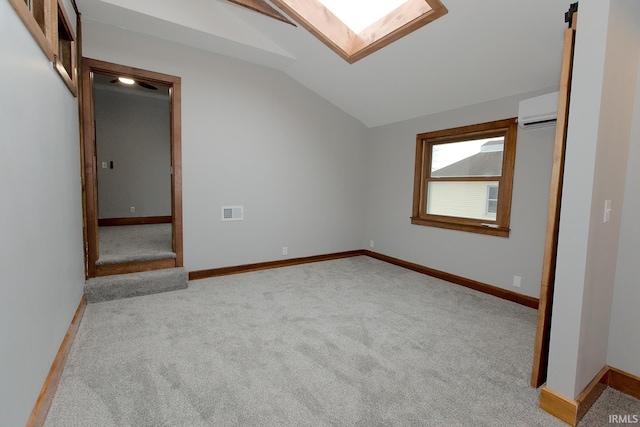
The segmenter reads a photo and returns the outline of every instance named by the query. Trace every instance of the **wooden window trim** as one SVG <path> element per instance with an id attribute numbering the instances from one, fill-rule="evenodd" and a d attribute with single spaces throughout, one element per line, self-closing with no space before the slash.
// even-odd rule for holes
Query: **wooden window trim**
<path id="1" fill-rule="evenodd" d="M 78 97 L 77 80 L 77 61 L 76 38 L 68 16 L 66 13 L 62 0 L 56 0 L 56 6 L 53 15 L 56 24 L 54 37 L 55 43 L 53 44 L 54 50 L 54 67 L 74 97 Z M 71 73 L 68 72 L 60 59 L 59 44 L 59 34 L 60 32 L 57 24 L 60 19 L 65 28 L 65 30 L 71 39 L 70 43 L 71 69 Z"/>
<path id="2" fill-rule="evenodd" d="M 9 0 L 9 2 L 17 13 L 30 33 L 45 55 L 50 61 L 54 61 L 54 37 L 53 33 L 54 23 L 52 16 L 53 3 L 57 0 L 46 0 L 43 2 L 44 8 L 44 31 L 40 26 L 34 17 L 32 12 L 27 5 L 24 0 Z"/>
<path id="3" fill-rule="evenodd" d="M 288 19 L 264 0 L 228 0 L 229 2 L 254 11 L 269 17 L 291 25 L 295 27 L 296 25 Z"/>
<path id="4" fill-rule="evenodd" d="M 415 224 L 503 237 L 509 237 L 510 229 L 510 219 L 517 132 L 517 122 L 514 118 L 420 134 L 416 138 L 416 154 L 415 163 L 413 205 L 411 223 Z M 463 179 L 446 177 L 438 178 L 438 182 L 453 181 L 499 181 L 497 217 L 495 221 L 426 214 L 427 184 L 430 180 L 431 148 L 434 144 L 457 142 L 464 140 L 488 138 L 497 136 L 505 136 L 503 156 L 502 177 L 468 177 Z M 492 224 L 490 226 L 481 224 Z"/>
<path id="5" fill-rule="evenodd" d="M 284 11 L 297 22 L 344 59 L 351 64 L 369 55 L 444 15 L 449 12 L 440 0 L 409 0 L 404 4 L 357 34 L 349 28 L 318 0 L 272 0 L 272 3 Z"/>

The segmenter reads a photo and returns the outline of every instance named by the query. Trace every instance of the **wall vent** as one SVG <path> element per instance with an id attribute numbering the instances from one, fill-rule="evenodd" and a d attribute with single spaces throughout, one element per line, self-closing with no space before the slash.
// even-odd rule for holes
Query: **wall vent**
<path id="1" fill-rule="evenodd" d="M 237 221 L 244 219 L 243 209 L 244 210 L 243 206 L 223 206 L 221 210 L 222 212 L 222 221 Z"/>

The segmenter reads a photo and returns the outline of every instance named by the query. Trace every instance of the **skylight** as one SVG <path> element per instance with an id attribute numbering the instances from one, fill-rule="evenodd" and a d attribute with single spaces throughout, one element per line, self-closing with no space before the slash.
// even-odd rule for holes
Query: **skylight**
<path id="1" fill-rule="evenodd" d="M 440 0 L 270 0 L 278 7 L 349 63 L 353 63 L 392 43 L 449 12 Z"/>
<path id="2" fill-rule="evenodd" d="M 368 0 L 318 0 L 348 27 L 356 33 L 359 33 L 371 25 L 408 1 L 409 0 L 378 0 L 374 1 Z"/>

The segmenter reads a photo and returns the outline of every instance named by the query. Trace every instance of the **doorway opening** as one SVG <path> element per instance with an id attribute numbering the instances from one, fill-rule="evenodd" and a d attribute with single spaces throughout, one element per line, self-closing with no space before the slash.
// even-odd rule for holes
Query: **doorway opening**
<path id="1" fill-rule="evenodd" d="M 183 267 L 181 157 L 181 81 L 178 77 L 87 58 L 83 58 L 82 87 L 83 145 L 82 149 L 85 180 L 84 192 L 86 224 L 85 253 L 88 278 L 177 267 Z"/>

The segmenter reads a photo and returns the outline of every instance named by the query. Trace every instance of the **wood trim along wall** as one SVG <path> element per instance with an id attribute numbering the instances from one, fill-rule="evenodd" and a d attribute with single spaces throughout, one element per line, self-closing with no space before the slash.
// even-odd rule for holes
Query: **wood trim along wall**
<path id="1" fill-rule="evenodd" d="M 194 280 L 249 272 L 296 265 L 331 260 L 359 256 L 367 256 L 405 268 L 424 274 L 444 280 L 507 300 L 529 307 L 537 309 L 538 303 L 537 299 L 500 288 L 416 264 L 367 250 L 357 250 L 299 258 L 258 263 L 194 271 L 189 272 L 189 280 Z"/>
<path id="2" fill-rule="evenodd" d="M 530 382 L 533 388 L 538 388 L 546 381 L 554 288 L 562 193 L 565 153 L 569 108 L 574 45 L 577 21 L 578 15 L 574 14 L 571 28 L 565 30 L 558 108 L 558 119 L 556 125 L 556 130 L 547 219 L 540 292 L 540 308 L 538 312 L 538 316 Z"/>
<path id="3" fill-rule="evenodd" d="M 357 34 L 346 25 L 318 0 L 271 0 L 271 2 L 350 64 L 352 64 L 448 13 L 447 8 L 438 0 L 408 0 L 396 9 Z"/>
<path id="4" fill-rule="evenodd" d="M 576 426 L 600 396 L 604 390 L 608 387 L 615 389 L 636 398 L 640 398 L 640 378 L 615 368 L 606 365 L 594 378 L 580 394 L 575 400 L 569 399 L 551 390 L 544 386 L 541 389 L 539 407 L 572 426 Z"/>
<path id="5" fill-rule="evenodd" d="M 49 373 L 45 381 L 29 418 L 25 427 L 36 427 L 43 426 L 58 386 L 75 338 L 83 316 L 86 305 L 86 300 L 84 295 L 83 295 L 69 327 L 51 366 Z"/>
<path id="6" fill-rule="evenodd" d="M 172 236 L 173 249 L 176 254 L 176 267 L 183 267 L 183 221 L 182 178 L 182 144 L 181 140 L 182 130 L 181 107 L 181 77 L 174 77 L 172 83 L 170 90 L 171 112 L 170 128 L 171 138 L 171 168 L 172 196 L 172 215 L 173 219 Z"/>
<path id="7" fill-rule="evenodd" d="M 74 97 L 78 97 L 78 85 L 77 54 L 76 43 L 77 37 L 73 30 L 69 17 L 66 11 L 62 0 L 54 0 L 52 7 L 52 20 L 57 24 L 53 26 L 53 39 L 58 42 L 53 44 L 54 54 L 54 58 L 53 65 L 59 75 Z M 70 70 L 66 69 L 61 59 L 63 55 L 60 51 L 60 35 L 61 31 L 60 26 L 60 22 L 64 26 L 64 30 L 71 40 L 69 40 Z"/>
<path id="8" fill-rule="evenodd" d="M 45 30 L 43 31 L 24 0 L 8 0 L 30 33 L 49 61 L 53 61 L 54 57 L 53 38 L 51 32 L 52 28 L 51 9 L 51 1 L 44 1 L 43 4 L 44 10 Z"/>
<path id="9" fill-rule="evenodd" d="M 485 293 L 529 307 L 536 309 L 538 308 L 538 299 L 520 294 L 511 291 L 487 284 L 441 271 L 374 252 L 364 249 L 365 255 L 402 267 L 430 276 L 434 277 Z"/>
<path id="10" fill-rule="evenodd" d="M 227 0 L 230 2 L 240 6 L 254 11 L 264 15 L 296 27 L 296 25 L 288 19 L 264 0 Z"/>
<path id="11" fill-rule="evenodd" d="M 172 216 L 158 216 L 136 217 L 114 218 L 106 218 L 98 219 L 98 226 L 119 226 L 136 225 L 157 224 L 161 224 L 172 223 Z"/>
<path id="12" fill-rule="evenodd" d="M 163 269 L 179 267 L 175 258 L 166 258 L 168 259 L 163 259 L 148 261 L 144 261 L 124 263 L 103 265 L 96 265 L 96 275 L 97 277 L 132 273 Z"/>
<path id="13" fill-rule="evenodd" d="M 114 77 L 127 76 L 153 84 L 169 87 L 170 95 L 172 181 L 172 209 L 173 225 L 172 232 L 173 247 L 176 257 L 173 261 L 175 267 L 183 267 L 182 179 L 181 140 L 181 77 L 141 69 L 88 58 L 82 58 L 82 94 L 83 118 L 82 122 L 83 130 L 83 160 L 85 177 L 87 238 L 85 245 L 87 253 L 87 278 L 108 274 L 121 274 L 111 272 L 114 268 L 103 266 L 99 268 L 95 264 L 99 256 L 97 197 L 97 165 L 95 149 L 95 123 L 93 114 L 92 73 L 96 72 Z M 137 263 L 124 264 L 123 269 L 129 272 Z M 145 269 L 139 271 L 148 271 L 148 265 L 139 264 Z"/>
<path id="14" fill-rule="evenodd" d="M 541 389 L 540 396 L 539 407 L 568 424 L 574 426 L 577 424 L 577 405 L 575 401 L 568 399 L 561 395 L 543 386 Z"/>
<path id="15" fill-rule="evenodd" d="M 608 386 L 619 391 L 638 399 L 640 399 L 640 377 L 635 376 L 615 368 L 609 366 Z"/>
<path id="16" fill-rule="evenodd" d="M 297 265 L 325 261 L 366 255 L 363 250 L 350 251 L 328 254 L 305 257 L 282 260 L 257 263 L 203 270 L 189 272 L 189 280 L 196 280 L 208 278 L 236 274 L 263 270 Z"/>
<path id="17" fill-rule="evenodd" d="M 76 14 L 76 27 L 77 37 L 76 50 L 78 81 L 78 97 L 79 137 L 80 158 L 81 188 L 82 210 L 83 242 L 84 256 L 85 280 L 88 275 L 88 271 L 87 224 L 87 210 L 86 187 L 86 175 L 83 160 L 85 151 L 84 144 L 84 132 L 85 128 L 83 124 L 83 101 L 84 103 L 83 91 L 82 44 L 82 19 L 81 14 L 77 11 L 77 7 L 74 0 L 73 3 Z"/>

